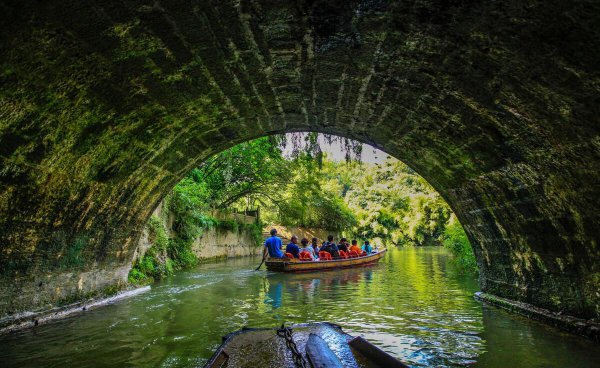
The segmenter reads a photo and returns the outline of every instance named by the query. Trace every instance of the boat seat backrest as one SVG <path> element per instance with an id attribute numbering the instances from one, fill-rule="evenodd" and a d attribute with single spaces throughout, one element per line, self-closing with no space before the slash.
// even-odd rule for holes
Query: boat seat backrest
<path id="1" fill-rule="evenodd" d="M 299 256 L 300 260 L 305 261 L 313 261 L 313 259 L 312 255 L 308 252 L 300 252 Z"/>
<path id="2" fill-rule="evenodd" d="M 322 260 L 332 260 L 331 254 L 328 252 L 324 251 L 320 251 L 319 254 L 319 258 Z"/>

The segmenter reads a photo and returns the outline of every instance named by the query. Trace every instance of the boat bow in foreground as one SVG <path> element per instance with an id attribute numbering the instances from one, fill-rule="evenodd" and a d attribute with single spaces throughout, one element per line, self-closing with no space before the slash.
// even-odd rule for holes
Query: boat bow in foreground
<path id="1" fill-rule="evenodd" d="M 408 366 L 398 360 L 361 337 L 354 337 L 344 332 L 340 326 L 330 323 L 322 322 L 320 323 L 299 324 L 278 329 L 271 328 L 245 329 L 229 334 L 223 338 L 223 342 L 204 366 L 206 368 L 250 368 L 267 367 L 360 368 L 407 368 Z"/>

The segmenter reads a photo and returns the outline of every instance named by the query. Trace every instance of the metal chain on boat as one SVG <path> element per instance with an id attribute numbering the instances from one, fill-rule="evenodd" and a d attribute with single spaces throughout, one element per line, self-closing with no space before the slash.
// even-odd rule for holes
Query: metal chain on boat
<path id="1" fill-rule="evenodd" d="M 303 356 L 299 351 L 296 344 L 293 339 L 292 335 L 292 331 L 290 328 L 286 327 L 282 324 L 281 328 L 277 330 L 277 335 L 284 339 L 288 348 L 292 353 L 293 360 L 297 367 L 308 368 L 308 364 Z"/>

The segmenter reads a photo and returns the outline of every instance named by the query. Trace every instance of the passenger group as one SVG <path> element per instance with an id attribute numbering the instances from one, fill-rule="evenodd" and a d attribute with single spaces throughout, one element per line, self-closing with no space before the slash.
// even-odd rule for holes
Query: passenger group
<path id="1" fill-rule="evenodd" d="M 357 244 L 357 240 L 352 240 L 350 244 L 346 238 L 341 238 L 338 244 L 334 243 L 334 235 L 329 235 L 327 240 L 319 247 L 317 238 L 313 237 L 310 244 L 308 239 L 304 238 L 300 240 L 300 244 L 298 244 L 298 238 L 294 235 L 291 237 L 290 242 L 286 247 L 284 253 L 282 250 L 283 246 L 281 240 L 277 235 L 277 230 L 273 228 L 270 232 L 270 237 L 265 240 L 265 255 L 268 251 L 269 256 L 273 258 L 294 258 L 306 261 L 311 261 L 341 259 L 354 258 L 367 255 L 376 251 L 372 247 L 367 239 L 360 248 Z"/>

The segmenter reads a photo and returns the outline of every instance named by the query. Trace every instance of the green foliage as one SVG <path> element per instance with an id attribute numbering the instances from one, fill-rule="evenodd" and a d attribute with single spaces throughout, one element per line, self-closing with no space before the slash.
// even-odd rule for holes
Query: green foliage
<path id="1" fill-rule="evenodd" d="M 173 260 L 169 266 L 172 271 L 174 265 L 178 269 L 182 269 L 194 267 L 198 264 L 198 260 L 195 255 L 191 249 L 191 247 L 193 240 L 189 240 L 175 237 L 177 238 L 171 239 L 170 246 L 168 252 L 169 260 Z"/>
<path id="2" fill-rule="evenodd" d="M 154 239 L 150 241 L 152 242 L 156 251 L 162 252 L 166 251 L 169 244 L 169 239 L 165 229 L 162 224 L 160 219 L 154 216 L 152 216 L 149 221 L 147 226 L 150 230 L 150 234 Z"/>
<path id="3" fill-rule="evenodd" d="M 201 199 L 202 204 L 197 206 L 200 211 L 208 208 L 221 209 L 229 207 L 237 202 L 244 201 L 247 207 L 253 207 L 262 202 L 273 199 L 270 195 L 277 192 L 277 187 L 286 186 L 287 162 L 283 157 L 279 148 L 279 141 L 277 137 L 266 137 L 237 145 L 212 157 L 190 173 L 186 179 L 196 183 L 194 190 L 198 190 L 198 195 Z"/>
<path id="4" fill-rule="evenodd" d="M 155 272 L 157 268 L 156 261 L 155 257 L 151 254 L 145 254 L 147 255 L 143 256 L 139 262 L 139 271 L 144 274 L 148 276 L 154 276 Z"/>
<path id="5" fill-rule="evenodd" d="M 254 245 L 259 245 L 263 242 L 262 231 L 263 227 L 262 223 L 256 222 L 258 223 L 250 224 L 243 224 L 243 226 L 250 234 L 252 238 Z"/>
<path id="6" fill-rule="evenodd" d="M 166 231 L 159 218 L 152 216 L 147 224 L 147 229 L 149 233 L 149 240 L 152 245 L 141 258 L 136 261 L 129 273 L 128 278 L 129 282 L 138 284 L 150 281 L 154 279 L 159 279 L 172 274 L 174 270 L 173 263 L 169 256 L 172 240 L 168 236 Z"/>
<path id="7" fill-rule="evenodd" d="M 240 223 L 234 220 L 223 220 L 218 222 L 218 227 L 224 230 L 227 230 L 236 233 L 239 231 L 240 227 Z"/>
<path id="8" fill-rule="evenodd" d="M 477 272 L 478 268 L 471 244 L 470 243 L 464 230 L 454 215 L 453 214 L 450 220 L 444 231 L 443 238 L 443 245 L 447 248 L 454 254 L 458 264 L 467 272 Z"/>
<path id="9" fill-rule="evenodd" d="M 133 284 L 141 284 L 145 282 L 148 278 L 146 274 L 145 274 L 140 270 L 134 266 L 130 271 L 128 277 L 128 281 Z"/>
<path id="10" fill-rule="evenodd" d="M 177 227 L 178 231 L 174 231 L 170 239 L 160 219 L 153 216 L 146 225 L 149 232 L 149 240 L 152 245 L 142 257 L 136 261 L 129 273 L 128 279 L 130 283 L 141 284 L 160 279 L 173 274 L 177 270 L 191 268 L 197 266 L 199 261 L 192 249 L 193 241 L 200 235 L 202 230 L 212 227 L 216 227 L 235 232 L 246 230 L 250 232 L 255 243 L 259 244 L 262 240 L 262 224 L 244 224 L 234 221 L 218 221 L 211 217 L 200 214 L 196 211 L 189 211 L 175 207 L 174 212 L 178 214 L 175 218 L 175 223 L 179 224 Z M 169 203 L 182 204 L 189 208 L 189 203 L 180 200 Z M 190 217 L 181 219 L 182 214 Z M 198 215 L 195 219 L 190 213 Z"/>
<path id="11" fill-rule="evenodd" d="M 355 217 L 338 193 L 322 186 L 318 172 L 322 156 L 316 143 L 316 135 L 309 135 L 308 143 L 312 145 L 304 151 L 294 153 L 293 158 L 284 158 L 280 147 L 286 141 L 282 136 L 266 137 L 241 144 L 212 157 L 193 171 L 174 188 L 169 208 L 175 215 L 174 231 L 183 239 L 195 239 L 203 228 L 214 226 L 204 214 L 214 209 L 255 208 L 261 206 L 265 209 L 264 214 L 282 224 L 316 227 L 327 227 L 333 230 L 349 229 L 357 223 Z M 220 227 L 233 231 L 238 231 L 238 224 L 234 221 L 221 221 Z"/>
<path id="12" fill-rule="evenodd" d="M 331 230 L 343 230 L 348 229 L 356 224 L 356 218 L 341 197 L 337 196 L 332 193 L 327 193 L 320 189 L 318 189 L 313 192 L 304 192 L 304 196 L 299 195 L 295 196 L 286 197 L 286 200 L 281 202 L 276 210 L 275 222 L 285 225 L 292 226 L 299 226 L 321 228 L 325 228 Z"/>
<path id="13" fill-rule="evenodd" d="M 216 220 L 204 213 L 209 209 L 206 204 L 206 188 L 203 183 L 199 183 L 193 180 L 188 176 L 174 188 L 169 201 L 169 211 L 174 214 L 174 218 L 173 229 L 181 239 L 188 240 L 192 240 L 198 237 L 203 229 L 212 227 L 216 224 Z"/>
<path id="14" fill-rule="evenodd" d="M 288 159 L 285 185 L 279 186 L 272 196 L 278 199 L 269 203 L 263 213 L 267 221 L 289 226 L 298 226 L 324 228 L 332 230 L 343 230 L 351 228 L 357 223 L 353 212 L 349 208 L 340 194 L 337 187 L 331 187 L 323 180 L 322 173 L 324 155 L 319 155 L 320 162 L 308 153 L 301 153 L 292 158 Z"/>
<path id="15" fill-rule="evenodd" d="M 349 209 L 356 218 L 357 222 L 352 231 L 354 236 L 367 239 L 377 239 L 382 242 L 397 245 L 440 245 L 443 232 L 451 213 L 450 209 L 438 193 L 411 169 L 400 161 L 389 159 L 382 164 L 352 163 L 342 163 L 325 160 L 321 176 L 326 180 L 328 188 L 337 190 L 338 195 L 342 196 Z"/>

